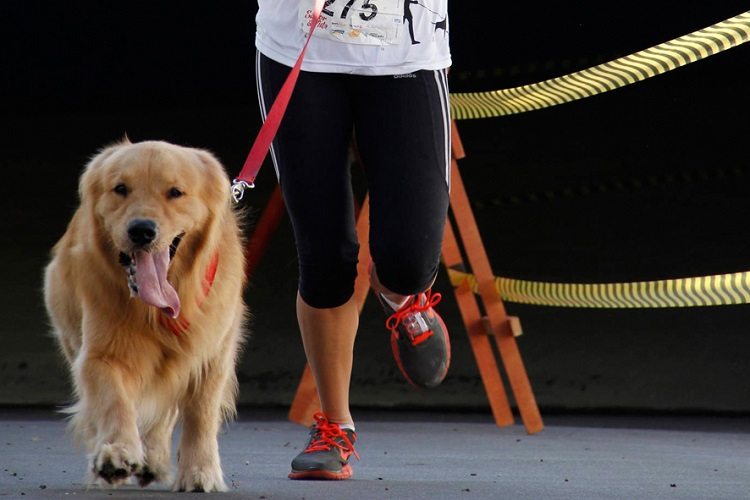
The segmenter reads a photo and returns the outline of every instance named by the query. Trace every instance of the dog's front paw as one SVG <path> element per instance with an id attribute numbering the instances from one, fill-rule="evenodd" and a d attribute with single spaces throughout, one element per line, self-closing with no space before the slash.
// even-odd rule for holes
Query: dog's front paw
<path id="1" fill-rule="evenodd" d="M 170 458 L 168 448 L 160 451 L 148 449 L 146 453 L 145 464 L 139 472 L 135 473 L 138 483 L 141 487 L 145 487 L 154 482 L 167 482 L 171 480 L 170 467 Z"/>
<path id="2" fill-rule="evenodd" d="M 95 481 L 104 482 L 110 485 L 118 485 L 126 482 L 131 475 L 138 474 L 142 471 L 142 454 L 141 450 L 132 450 L 126 445 L 119 443 L 108 444 L 104 444 L 93 454 L 92 461 L 92 472 Z"/>
<path id="3" fill-rule="evenodd" d="M 204 467 L 194 466 L 180 466 L 177 478 L 172 490 L 183 492 L 211 492 L 215 491 L 222 492 L 228 489 L 225 484 L 220 466 L 216 464 L 217 465 Z"/>
<path id="4" fill-rule="evenodd" d="M 167 481 L 169 477 L 169 470 L 158 467 L 154 467 L 148 464 L 146 464 L 140 471 L 135 473 L 138 483 L 140 487 L 145 487 L 154 482 L 162 482 Z"/>

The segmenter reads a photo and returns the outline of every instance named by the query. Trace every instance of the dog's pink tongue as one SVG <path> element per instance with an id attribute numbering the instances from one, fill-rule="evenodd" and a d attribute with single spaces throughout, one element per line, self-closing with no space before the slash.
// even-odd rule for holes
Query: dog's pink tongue
<path id="1" fill-rule="evenodd" d="M 159 252 L 135 251 L 136 273 L 136 280 L 138 288 L 138 295 L 145 303 L 159 308 L 166 314 L 173 318 L 177 318 L 180 311 L 180 299 L 175 289 L 167 280 L 167 274 L 169 263 L 169 249 Z"/>

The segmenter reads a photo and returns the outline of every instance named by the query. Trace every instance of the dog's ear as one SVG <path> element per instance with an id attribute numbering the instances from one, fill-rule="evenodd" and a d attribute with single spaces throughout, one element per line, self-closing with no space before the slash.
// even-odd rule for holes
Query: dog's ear
<path id="1" fill-rule="evenodd" d="M 118 143 L 103 148 L 91 159 L 85 167 L 83 173 L 80 178 L 79 185 L 79 197 L 81 202 L 85 202 L 89 195 L 96 197 L 98 192 L 103 188 L 98 184 L 97 170 L 124 144 Z"/>
<path id="2" fill-rule="evenodd" d="M 225 169 L 218 159 L 211 153 L 205 150 L 197 149 L 195 151 L 205 171 L 208 181 L 204 183 L 207 194 L 211 199 L 219 201 L 225 198 L 228 203 L 229 199 L 229 191 L 230 181 Z"/>

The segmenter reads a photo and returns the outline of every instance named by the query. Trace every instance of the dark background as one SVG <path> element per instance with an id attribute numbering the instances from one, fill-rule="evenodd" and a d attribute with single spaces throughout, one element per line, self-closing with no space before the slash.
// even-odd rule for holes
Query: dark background
<path id="1" fill-rule="evenodd" d="M 67 375 L 49 336 L 40 292 L 41 274 L 50 247 L 58 239 L 75 207 L 77 176 L 95 150 L 127 133 L 131 140 L 162 139 L 215 151 L 231 174 L 238 172 L 260 124 L 254 84 L 254 1 L 72 2 L 3 2 L 0 6 L 0 124 L 1 166 L 0 259 L 4 286 L 0 288 L 0 404 L 59 404 L 69 397 Z M 524 279 L 571 282 L 642 281 L 750 270 L 748 222 L 748 86 L 750 45 L 744 45 L 667 74 L 619 90 L 566 105 L 519 115 L 457 124 L 469 156 L 460 163 L 495 275 Z M 520 316 L 526 334 L 518 340 L 542 411 L 693 412 L 750 412 L 748 306 L 650 310 L 589 310 L 508 305 L 510 313 Z M 674 38 L 747 11 L 749 1 L 625 2 L 485 2 L 453 0 L 450 25 L 454 62 L 450 81 L 453 91 L 490 90 L 531 83 L 585 68 Z M 288 406 L 305 362 L 292 313 L 297 269 L 287 221 L 283 222 L 246 293 L 254 314 L 251 338 L 239 368 L 242 405 Z M 391 357 L 381 315 L 371 300 L 366 306 L 358 339 L 352 401 L 358 407 L 417 407 L 488 410 L 486 399 L 444 274 L 438 283 L 446 296 L 442 309 L 452 333 L 454 358 L 449 376 L 440 388 L 427 392 L 414 391 L 401 381 Z M 275 185 L 272 168 L 265 167 L 249 202 L 257 216 Z"/>

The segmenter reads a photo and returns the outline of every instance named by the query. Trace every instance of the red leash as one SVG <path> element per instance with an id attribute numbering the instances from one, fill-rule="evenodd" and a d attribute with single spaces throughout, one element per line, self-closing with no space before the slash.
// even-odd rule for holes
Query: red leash
<path id="1" fill-rule="evenodd" d="M 254 182 L 259 170 L 267 155 L 272 142 L 277 132 L 284 115 L 297 81 L 308 45 L 318 24 L 323 5 L 323 0 L 315 0 L 308 35 L 301 52 L 296 62 L 276 98 L 257 136 L 239 175 L 234 179 L 231 189 L 231 193 L 235 203 L 239 202 L 243 197 L 245 189 L 254 187 Z"/>

